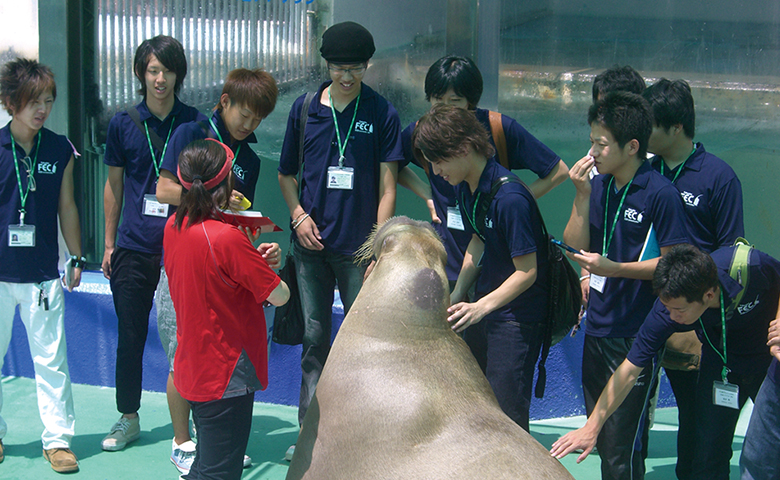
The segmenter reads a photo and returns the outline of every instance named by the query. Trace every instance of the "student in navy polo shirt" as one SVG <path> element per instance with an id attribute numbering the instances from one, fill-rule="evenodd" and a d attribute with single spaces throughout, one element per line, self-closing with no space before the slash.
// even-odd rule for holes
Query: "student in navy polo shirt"
<path id="1" fill-rule="evenodd" d="M 332 25 L 323 35 L 320 52 L 327 63 L 331 80 L 321 85 L 307 111 L 304 144 L 299 143 L 301 111 L 305 95 L 298 98 L 291 108 L 279 165 L 279 184 L 292 218 L 292 245 L 306 326 L 303 342 L 302 365 L 303 374 L 299 407 L 299 423 L 303 420 L 330 349 L 332 305 L 336 283 L 346 314 L 361 287 L 365 267 L 354 263 L 354 254 L 366 239 L 374 225 L 392 217 L 395 207 L 397 164 L 403 157 L 400 140 L 400 121 L 394 106 L 361 81 L 375 49 L 372 36 L 364 27 L 351 21 Z M 302 172 L 299 171 L 299 148 L 304 148 Z"/>
<path id="2" fill-rule="evenodd" d="M 775 319 L 770 324 L 767 344 L 770 348 L 770 353 L 774 357 L 770 365 L 763 383 L 756 397 L 754 406 L 742 448 L 740 460 L 741 480 L 771 480 L 780 478 L 780 463 L 771 460 L 780 458 L 780 319 Z"/>
<path id="3" fill-rule="evenodd" d="M 217 139 L 229 146 L 235 157 L 232 167 L 234 183 L 234 189 L 230 201 L 233 208 L 244 209 L 240 202 L 245 198 L 253 204 L 261 161 L 249 144 L 258 142 L 254 133 L 262 120 L 270 114 L 275 107 L 278 91 L 275 79 L 268 73 L 260 69 L 251 70 L 240 68 L 230 71 L 226 77 L 220 99 L 210 119 L 188 123 L 178 128 L 172 137 L 161 166 L 161 176 L 157 188 L 157 198 L 163 203 L 177 206 L 181 203 L 182 189 L 177 176 L 179 154 L 192 141 L 207 138 Z M 173 363 L 177 346 L 175 312 L 169 291 L 167 274 L 163 267 L 156 295 L 156 304 L 158 316 L 158 331 L 169 362 L 170 369 L 167 388 L 174 435 L 174 445 L 171 459 L 181 473 L 186 474 L 192 462 L 192 456 L 186 453 L 195 452 L 189 429 L 190 405 L 178 394 L 174 382 Z M 278 268 L 281 260 L 281 251 L 277 243 L 261 243 L 257 248 L 273 268 Z M 244 455 L 244 467 L 251 466 L 251 458 Z M 250 241 L 254 242 L 260 236 L 249 233 Z M 183 445 L 186 449 L 176 448 Z"/>
<path id="4" fill-rule="evenodd" d="M 494 152 L 486 131 L 472 111 L 449 105 L 435 105 L 417 124 L 412 139 L 416 159 L 430 163 L 430 170 L 454 187 L 466 230 L 472 237 L 464 256 L 463 266 L 452 294 L 449 321 L 456 332 L 465 331 L 465 339 L 485 373 L 503 411 L 526 431 L 529 427 L 529 411 L 534 367 L 540 351 L 543 331 L 542 326 L 547 310 L 547 278 L 546 245 L 533 195 L 523 184 L 513 182 L 502 185 L 489 205 L 485 218 L 475 218 L 475 212 L 480 210 L 480 198 L 490 195 L 494 182 L 503 177 L 517 178 L 491 158 Z M 476 299 L 469 304 L 466 294 L 476 280 Z"/>
<path id="5" fill-rule="evenodd" d="M 5 64 L 0 73 L 0 100 L 12 119 L 0 132 L 0 274 L 0 368 L 11 340 L 14 315 L 18 305 L 20 318 L 26 329 L 35 373 L 39 414 L 44 427 L 42 437 L 43 455 L 55 471 L 62 473 L 79 471 L 78 462 L 70 447 L 75 425 L 73 398 L 68 368 L 64 326 L 64 297 L 58 269 L 59 248 L 57 228 L 58 222 L 71 258 L 74 273 L 66 285 L 69 291 L 78 286 L 86 260 L 82 255 L 79 217 L 74 197 L 73 171 L 75 151 L 65 136 L 58 135 L 44 127 L 56 97 L 56 87 L 51 69 L 33 60 L 17 58 Z M 3 439 L 7 431 L 6 421 L 0 416 L 0 463 L 4 458 Z M 3 403 L 0 385 L 0 409 Z"/>
<path id="6" fill-rule="evenodd" d="M 416 122 L 412 122 L 401 134 L 405 160 L 399 165 L 398 183 L 413 191 L 426 201 L 431 212 L 434 228 L 440 235 L 448 252 L 447 273 L 450 283 L 453 287 L 463 262 L 464 253 L 472 237 L 465 229 L 464 220 L 459 213 L 454 187 L 431 172 L 425 165 L 414 158 L 411 140 Z M 480 123 L 487 129 L 490 142 L 495 149 L 496 141 L 493 137 L 490 125 L 490 114 L 495 113 L 477 107 L 483 90 L 482 76 L 475 63 L 469 58 L 451 55 L 439 59 L 429 68 L 425 81 L 425 98 L 433 105 L 447 104 L 474 111 Z M 539 178 L 529 185 L 536 198 L 540 198 L 566 179 L 568 174 L 568 167 L 559 157 L 512 118 L 505 115 L 501 115 L 509 165 L 513 169 L 527 169 L 533 171 Z M 410 168 L 404 168 L 410 161 L 426 171 L 428 182 L 424 182 Z M 498 161 L 498 156 L 493 156 L 494 160 Z"/>
<path id="7" fill-rule="evenodd" d="M 767 345 L 767 331 L 771 321 L 780 317 L 780 262 L 754 248 L 749 257 L 748 286 L 739 303 L 734 300 L 743 288 L 729 273 L 735 247 L 725 247 L 708 254 L 691 245 L 681 245 L 675 247 L 660 259 L 653 280 L 653 288 L 658 296 L 626 358 L 612 375 L 584 427 L 566 435 L 554 443 L 551 451 L 558 459 L 577 449 L 584 449 L 577 461 L 584 459 L 592 449 L 600 430 L 634 387 L 643 370 L 651 365 L 654 357 L 664 346 L 667 339 L 675 332 L 695 330 L 703 343 L 701 365 L 695 394 L 696 438 L 691 478 L 698 480 L 711 479 L 728 480 L 732 441 L 741 408 L 749 397 L 755 400 L 772 358 Z M 763 462 L 776 462 L 776 457 L 762 457 Z M 722 334 L 725 326 L 725 340 Z"/>
<path id="8" fill-rule="evenodd" d="M 187 63 L 181 43 L 172 37 L 162 35 L 143 41 L 136 51 L 133 72 L 141 84 L 138 93 L 144 97 L 139 104 L 115 115 L 109 123 L 104 161 L 109 171 L 104 194 L 105 228 L 105 249 L 102 266 L 104 275 L 109 278 L 118 322 L 118 337 L 116 371 L 116 407 L 122 415 L 101 443 L 103 450 L 118 451 L 140 437 L 138 412 L 141 398 L 143 354 L 148 332 L 149 315 L 160 274 L 163 233 L 165 223 L 171 211 L 155 198 L 155 188 L 160 176 L 160 167 L 174 131 L 182 124 L 206 118 L 194 108 L 183 104 L 176 95 L 180 90 L 187 72 Z"/>
<path id="9" fill-rule="evenodd" d="M 565 242 L 582 252 L 571 256 L 581 266 L 590 283 L 583 283 L 583 298 L 587 300 L 587 317 L 582 374 L 586 411 L 590 414 L 608 379 L 623 360 L 654 300 L 650 282 L 659 256 L 676 244 L 688 242 L 682 202 L 674 186 L 645 162 L 647 143 L 652 130 L 652 116 L 647 102 L 638 95 L 626 92 L 611 92 L 591 106 L 588 113 L 592 146 L 588 155 L 577 162 L 569 172 L 577 190 L 571 216 L 564 232 Z M 640 419 L 652 386 L 651 369 L 647 369 L 627 400 L 606 424 L 598 440 L 603 478 L 643 478 L 648 425 Z M 632 448 L 637 431 L 641 436 L 638 452 Z M 598 167 L 599 175 L 590 180 L 590 169 Z"/>
<path id="10" fill-rule="evenodd" d="M 685 208 L 688 230 L 693 244 L 708 253 L 721 247 L 733 245 L 736 239 L 744 236 L 742 191 L 740 182 L 732 168 L 719 158 L 706 151 L 701 143 L 694 144 L 695 124 L 695 114 L 693 97 L 689 85 L 683 80 L 672 81 L 662 78 L 644 91 L 643 96 L 650 104 L 653 111 L 654 125 L 649 141 L 649 150 L 656 154 L 651 160 L 652 167 L 674 183 L 680 192 Z M 678 431 L 677 446 L 678 456 L 676 472 L 679 479 L 688 479 L 692 466 L 693 446 L 698 436 L 694 430 L 695 421 L 694 398 L 698 370 L 674 370 L 667 367 L 665 370 L 675 396 L 678 410 Z"/>

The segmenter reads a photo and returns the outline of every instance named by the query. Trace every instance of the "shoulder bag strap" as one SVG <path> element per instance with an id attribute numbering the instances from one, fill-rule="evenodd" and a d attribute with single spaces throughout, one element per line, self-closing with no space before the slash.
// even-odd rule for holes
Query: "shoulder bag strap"
<path id="1" fill-rule="evenodd" d="M 489 121 L 491 129 L 491 133 L 493 137 L 499 159 L 499 163 L 506 168 L 510 170 L 507 149 L 507 145 L 502 120 L 502 114 L 498 112 L 489 111 Z"/>
<path id="2" fill-rule="evenodd" d="M 134 106 L 126 110 L 128 114 L 142 134 L 146 135 L 147 130 L 144 126 L 140 118 L 140 113 L 137 108 Z M 165 143 L 159 136 L 153 128 L 149 130 L 149 138 L 153 146 L 158 152 L 162 152 L 164 149 Z"/>

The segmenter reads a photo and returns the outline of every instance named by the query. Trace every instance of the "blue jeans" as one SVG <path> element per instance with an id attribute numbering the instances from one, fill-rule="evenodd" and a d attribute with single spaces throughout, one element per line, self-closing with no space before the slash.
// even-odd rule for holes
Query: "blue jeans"
<path id="1" fill-rule="evenodd" d="M 332 323 L 332 309 L 334 301 L 334 289 L 337 284 L 346 316 L 362 286 L 365 268 L 355 264 L 353 256 L 331 252 L 327 250 L 317 251 L 305 249 L 296 241 L 292 245 L 305 325 L 301 363 L 302 369 L 302 381 L 299 404 L 299 423 L 302 423 L 312 398 L 330 350 Z"/>
<path id="2" fill-rule="evenodd" d="M 778 461 L 780 457 L 780 386 L 767 376 L 763 382 L 757 397 L 743 445 L 740 461 L 741 480 L 770 480 L 780 478 L 780 465 Z"/>
<path id="3" fill-rule="evenodd" d="M 482 321 L 465 329 L 464 338 L 487 378 L 503 411 L 519 425 L 527 431 L 529 430 L 529 412 L 532 393 L 533 375 L 536 362 L 539 356 L 542 340 L 542 324 L 538 322 L 524 322 L 484 319 Z"/>

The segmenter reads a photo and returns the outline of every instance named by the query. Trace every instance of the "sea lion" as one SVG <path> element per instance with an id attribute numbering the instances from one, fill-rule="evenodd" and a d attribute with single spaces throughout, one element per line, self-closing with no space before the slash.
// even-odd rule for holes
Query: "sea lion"
<path id="1" fill-rule="evenodd" d="M 305 417 L 286 480 L 311 479 L 373 479 L 573 479 L 566 469 L 538 442 L 502 412 L 486 379 L 465 343 L 451 329 L 446 320 L 450 298 L 445 270 L 446 254 L 442 242 L 429 224 L 404 217 L 394 217 L 383 224 L 369 239 L 359 253 L 360 258 L 377 258 L 334 342 L 311 405 Z"/>

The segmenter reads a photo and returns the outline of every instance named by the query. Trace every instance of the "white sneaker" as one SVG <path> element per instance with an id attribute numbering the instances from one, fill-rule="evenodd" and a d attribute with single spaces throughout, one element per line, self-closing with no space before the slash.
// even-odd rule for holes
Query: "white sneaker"
<path id="1" fill-rule="evenodd" d="M 188 474 L 195 458 L 196 450 L 196 444 L 190 440 L 180 445 L 176 444 L 175 439 L 172 442 L 172 453 L 170 458 L 172 462 L 180 472 L 183 475 Z"/>
<path id="2" fill-rule="evenodd" d="M 252 458 L 247 455 L 244 455 L 243 462 L 243 468 L 247 468 L 251 466 L 252 462 Z"/>
<path id="3" fill-rule="evenodd" d="M 140 429 L 139 416 L 132 418 L 127 418 L 122 416 L 112 427 L 108 435 L 102 440 L 101 445 L 102 449 L 108 451 L 118 451 L 124 449 L 130 443 L 136 440 L 140 437 Z"/>
<path id="4" fill-rule="evenodd" d="M 295 450 L 296 445 L 291 445 L 287 450 L 285 454 L 285 460 L 289 462 L 290 461 L 292 460 Z"/>

